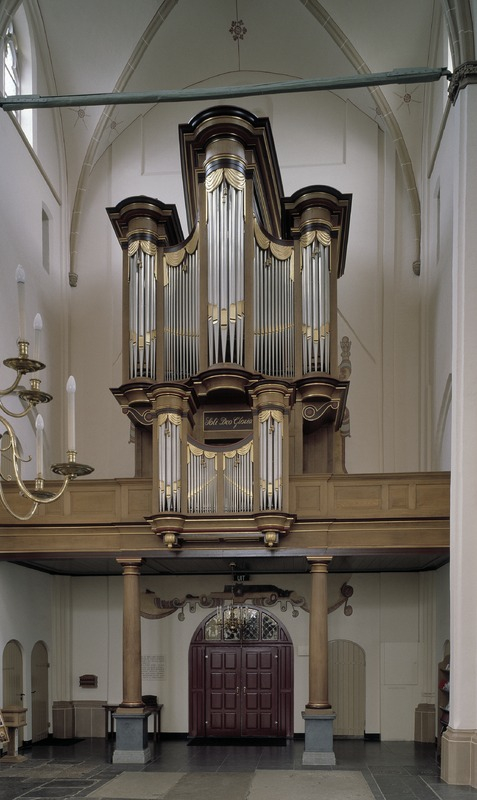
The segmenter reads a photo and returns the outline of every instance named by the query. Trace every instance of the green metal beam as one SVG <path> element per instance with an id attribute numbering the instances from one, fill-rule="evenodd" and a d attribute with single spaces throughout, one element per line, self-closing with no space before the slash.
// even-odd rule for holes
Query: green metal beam
<path id="1" fill-rule="evenodd" d="M 443 77 L 450 78 L 451 74 L 446 67 L 440 68 L 420 68 L 398 69 L 387 72 L 358 74 L 346 77 L 323 78 L 251 85 L 171 90 L 162 90 L 149 92 L 113 93 L 56 96 L 20 95 L 0 98 L 0 106 L 6 111 L 40 108 L 100 106 L 127 104 L 147 104 L 226 99 L 250 96 L 317 91 L 324 91 L 379 86 L 390 84 L 408 84 L 434 82 Z"/>

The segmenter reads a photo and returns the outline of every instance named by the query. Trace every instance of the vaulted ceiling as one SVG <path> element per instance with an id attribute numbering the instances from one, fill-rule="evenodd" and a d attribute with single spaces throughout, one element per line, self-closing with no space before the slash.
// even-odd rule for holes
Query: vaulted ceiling
<path id="1" fill-rule="evenodd" d="M 48 84 L 37 88 L 41 95 L 72 95 L 224 87 L 222 101 L 227 102 L 226 87 L 385 72 L 396 69 L 448 66 L 435 62 L 435 45 L 443 9 L 444 18 L 451 31 L 456 31 L 450 47 L 460 54 L 466 49 L 458 47 L 465 19 L 470 16 L 469 0 L 456 0 L 448 10 L 448 0 L 402 0 L 398 3 L 380 0 L 355 0 L 346 4 L 323 0 L 148 0 L 80 0 L 25 0 Z M 147 112 L 148 105 L 83 106 L 73 100 L 70 107 L 61 109 L 61 126 L 72 226 L 93 165 L 105 150 L 137 117 Z M 417 195 L 414 216 L 418 216 L 418 194 L 415 190 L 422 142 L 423 85 L 400 84 L 367 89 L 349 89 L 338 92 L 391 133 L 402 164 L 406 164 L 405 180 L 411 193 Z M 4 0 L 0 15 L 0 28 L 19 5 L 18 0 Z M 253 98 L 252 111 L 269 117 L 270 108 L 266 96 Z M 188 104 L 187 117 L 199 110 L 199 105 Z M 473 44 L 466 33 L 469 54 L 473 58 Z M 311 93 L 310 104 L 316 103 L 316 93 Z"/>

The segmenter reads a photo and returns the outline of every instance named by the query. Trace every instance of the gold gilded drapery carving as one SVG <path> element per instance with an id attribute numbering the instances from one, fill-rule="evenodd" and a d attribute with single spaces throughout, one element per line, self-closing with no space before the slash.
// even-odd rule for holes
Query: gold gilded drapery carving
<path id="1" fill-rule="evenodd" d="M 209 459 L 214 459 L 216 468 L 217 464 L 217 453 L 212 451 L 208 451 L 192 444 L 189 442 L 187 447 L 188 461 L 189 464 L 191 454 L 192 456 L 199 457 L 203 457 Z"/>
<path id="2" fill-rule="evenodd" d="M 168 422 L 176 426 L 181 426 L 181 415 L 170 412 L 165 412 L 160 414 L 159 414 L 157 418 L 159 427 L 161 427 L 167 422 Z"/>
<path id="3" fill-rule="evenodd" d="M 140 248 L 146 255 L 154 256 L 157 254 L 157 248 L 156 244 L 150 241 L 144 240 L 133 240 L 128 242 L 128 255 L 130 256 L 136 254 Z"/>
<path id="4" fill-rule="evenodd" d="M 253 462 L 253 441 L 251 441 L 244 446 L 232 450 L 228 450 L 223 452 L 224 457 L 230 459 L 235 458 L 238 454 L 238 456 L 242 456 L 246 455 L 250 453 Z"/>
<path id="5" fill-rule="evenodd" d="M 259 412 L 258 417 L 259 421 L 261 424 L 268 421 L 271 418 L 278 423 L 283 423 L 283 412 L 275 409 L 266 409 Z"/>
<path id="6" fill-rule="evenodd" d="M 164 285 L 167 286 L 169 282 L 169 272 L 168 267 L 177 267 L 182 265 L 188 255 L 192 255 L 197 249 L 199 241 L 199 228 L 197 225 L 193 234 L 189 241 L 183 247 L 178 250 L 170 251 L 165 252 L 163 257 L 164 271 Z"/>
<path id="7" fill-rule="evenodd" d="M 270 250 L 271 253 L 277 260 L 284 261 L 290 260 L 290 280 L 294 281 L 294 250 L 293 245 L 284 245 L 276 243 L 267 237 L 258 224 L 256 218 L 254 221 L 254 234 L 257 245 L 263 250 Z"/>
<path id="8" fill-rule="evenodd" d="M 239 191 L 243 191 L 245 186 L 245 175 L 241 172 L 230 167 L 223 168 L 218 168 L 207 175 L 205 182 L 206 191 L 210 193 L 214 191 L 221 184 L 224 179 L 229 184 Z"/>
<path id="9" fill-rule="evenodd" d="M 318 230 L 314 230 L 305 232 L 300 238 L 300 243 L 302 247 L 307 247 L 315 240 L 319 242 L 324 246 L 328 247 L 331 243 L 331 234 L 325 230 L 322 229 Z"/>

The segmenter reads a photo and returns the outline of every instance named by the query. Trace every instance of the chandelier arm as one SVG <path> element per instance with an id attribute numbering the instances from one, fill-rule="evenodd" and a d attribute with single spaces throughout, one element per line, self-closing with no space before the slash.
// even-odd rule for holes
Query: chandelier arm
<path id="1" fill-rule="evenodd" d="M 0 498 L 2 503 L 9 513 L 18 520 L 25 521 L 31 518 L 37 509 L 38 505 L 38 501 L 33 501 L 33 504 L 29 511 L 24 515 L 19 514 L 11 508 L 5 496 L 3 489 L 3 484 L 0 480 Z"/>
<path id="2" fill-rule="evenodd" d="M 16 389 L 19 384 L 20 380 L 21 380 L 22 374 L 21 372 L 18 372 L 16 377 L 14 381 L 11 386 L 6 389 L 0 389 L 0 397 L 9 395 L 10 394 Z"/>
<path id="3" fill-rule="evenodd" d="M 17 444 L 18 440 L 13 428 L 5 418 L 0 416 L 0 420 L 9 435 L 10 439 L 9 445 L 3 448 L 4 453 L 11 449 L 12 463 L 16 483 L 18 486 L 21 494 L 28 498 L 37 507 L 39 503 L 46 504 L 53 502 L 61 497 L 70 481 L 71 475 L 66 475 L 63 480 L 63 484 L 57 493 L 43 492 L 43 480 L 42 476 L 38 476 L 35 488 L 38 492 L 29 490 L 22 479 L 19 464 L 30 461 L 31 457 L 24 459 L 20 456 Z M 19 519 L 28 519 L 29 517 L 20 517 L 15 513 L 11 509 L 6 501 L 2 486 L 0 484 L 0 489 L 2 500 L 10 512 Z M 10 477 L 3 478 L 8 482 L 13 479 Z M 34 513 L 35 508 L 30 515 Z"/>
<path id="4" fill-rule="evenodd" d="M 28 415 L 28 414 L 33 407 L 33 404 L 28 400 L 28 407 L 21 412 L 14 412 L 6 408 L 0 400 L 0 408 L 2 412 L 12 418 L 22 418 Z M 0 420 L 4 425 L 4 418 L 0 416 Z"/>

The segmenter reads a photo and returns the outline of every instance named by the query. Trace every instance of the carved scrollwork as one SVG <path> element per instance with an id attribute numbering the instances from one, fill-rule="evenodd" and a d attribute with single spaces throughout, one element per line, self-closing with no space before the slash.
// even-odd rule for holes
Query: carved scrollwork
<path id="1" fill-rule="evenodd" d="M 153 592 L 149 590 L 141 594 L 141 616 L 151 619 L 161 619 L 179 611 L 178 618 L 181 622 L 185 619 L 184 610 L 188 607 L 190 613 L 195 613 L 197 607 L 208 609 L 214 609 L 232 602 L 244 603 L 248 602 L 258 607 L 271 607 L 279 604 L 281 612 L 286 612 L 288 606 L 292 606 L 292 616 L 297 618 L 300 609 L 309 613 L 309 606 L 305 598 L 294 591 L 268 585 L 253 585 L 247 586 L 235 583 L 230 585 L 225 585 L 223 592 L 213 592 L 196 596 L 189 594 L 182 598 L 175 598 L 168 600 L 160 598 Z M 344 605 L 344 615 L 349 616 L 354 612 L 348 601 L 354 590 L 348 583 L 344 583 L 340 590 L 341 597 L 335 604 L 328 608 L 328 614 Z"/>
<path id="2" fill-rule="evenodd" d="M 448 94 L 450 99 L 453 104 L 456 102 L 459 92 L 470 84 L 477 83 L 477 61 L 468 61 L 458 66 L 452 74 L 449 85 Z"/>

